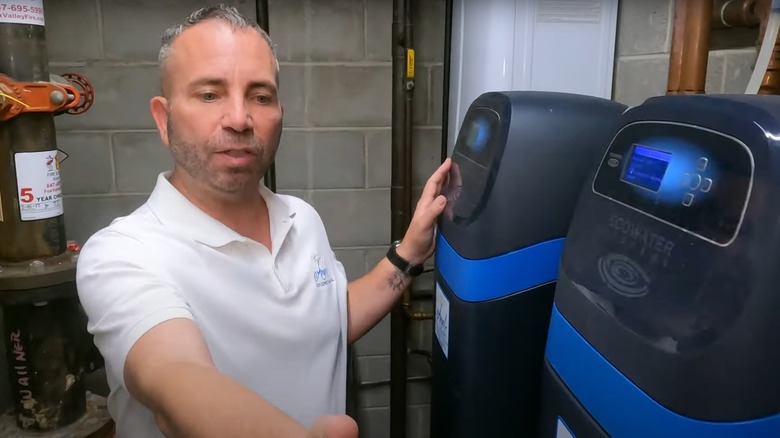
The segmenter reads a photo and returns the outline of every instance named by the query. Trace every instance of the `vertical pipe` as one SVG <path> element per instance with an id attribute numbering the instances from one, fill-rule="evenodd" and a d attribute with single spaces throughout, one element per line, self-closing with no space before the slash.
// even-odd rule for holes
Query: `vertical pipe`
<path id="1" fill-rule="evenodd" d="M 85 322 L 81 317 L 75 289 L 75 263 L 70 259 L 65 231 L 54 119 L 52 112 L 21 113 L 0 124 L 0 299 L 5 314 L 3 332 L 6 341 L 10 383 L 13 393 L 17 426 L 23 430 L 50 431 L 66 426 L 82 416 L 88 410 L 83 379 L 85 370 L 84 357 Z M 0 73 L 17 82 L 50 81 L 45 27 L 41 25 L 12 23 L 1 23 L 0 28 Z"/>
<path id="2" fill-rule="evenodd" d="M 65 252 L 67 243 L 65 237 L 64 218 L 62 214 L 38 220 L 22 220 L 20 209 L 20 191 L 25 187 L 18 187 L 17 176 L 35 179 L 40 177 L 45 168 L 33 170 L 36 174 L 26 171 L 24 175 L 17 175 L 15 159 L 32 156 L 28 153 L 56 153 L 55 127 L 52 113 L 24 113 L 10 120 L 0 123 L 0 261 L 11 262 L 20 262 L 43 257 L 55 256 Z M 45 28 L 39 25 L 2 23 L 0 27 L 0 72 L 16 81 L 49 81 L 48 58 L 45 37 Z M 32 193 L 31 196 L 43 196 L 43 193 Z"/>
<path id="3" fill-rule="evenodd" d="M 406 147 L 406 135 L 405 124 L 407 119 L 405 102 L 406 96 L 405 84 L 406 64 L 405 36 L 406 30 L 406 0 L 393 0 L 392 45 L 392 74 L 391 169 L 391 240 L 397 240 L 403 237 L 409 221 L 409 213 L 406 209 L 406 183 L 409 179 L 410 170 L 406 165 L 409 159 Z M 406 403 L 407 347 L 406 342 L 407 332 L 405 312 L 402 302 L 398 302 L 391 311 L 391 366 L 390 411 L 390 438 L 404 437 L 406 430 Z"/>
<path id="4" fill-rule="evenodd" d="M 256 21 L 263 30 L 270 35 L 269 20 L 269 15 L 268 0 L 256 0 L 255 4 L 256 6 Z M 274 192 L 276 192 L 276 172 L 275 161 L 272 161 L 269 168 L 264 176 L 264 183 L 268 188 Z"/>
<path id="5" fill-rule="evenodd" d="M 449 139 L 448 134 L 450 87 L 451 67 L 451 51 L 453 4 L 454 0 L 445 0 L 444 50 L 443 59 L 443 95 L 441 118 L 441 146 L 440 159 L 443 164 L 448 155 L 448 149 Z"/>
<path id="6" fill-rule="evenodd" d="M 681 92 L 685 94 L 701 94 L 705 93 L 706 76 L 711 36 L 711 20 L 713 8 L 713 0 L 683 0 L 687 3 L 685 31 L 685 44 L 681 76 Z"/>
<path id="7" fill-rule="evenodd" d="M 670 54 L 668 77 L 667 94 L 672 95 L 679 94 L 680 90 L 682 68 L 683 64 L 683 57 L 686 16 L 686 7 L 689 0 L 676 0 L 674 7 L 674 13 Z"/>

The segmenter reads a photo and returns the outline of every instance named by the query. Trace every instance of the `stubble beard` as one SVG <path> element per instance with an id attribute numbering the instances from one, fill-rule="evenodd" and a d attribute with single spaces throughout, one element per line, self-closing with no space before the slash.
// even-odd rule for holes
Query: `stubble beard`
<path id="1" fill-rule="evenodd" d="M 186 141 L 179 137 L 169 114 L 167 126 L 169 145 L 175 165 L 186 172 L 192 180 L 219 192 L 231 194 L 257 190 L 260 181 L 270 165 L 269 152 L 264 144 L 249 131 L 242 133 L 224 134 L 226 136 L 217 140 L 211 139 L 200 146 Z M 210 154 L 214 151 L 222 149 L 227 145 L 237 145 L 249 148 L 257 154 L 254 165 L 250 167 L 234 167 L 210 168 L 208 163 Z"/>

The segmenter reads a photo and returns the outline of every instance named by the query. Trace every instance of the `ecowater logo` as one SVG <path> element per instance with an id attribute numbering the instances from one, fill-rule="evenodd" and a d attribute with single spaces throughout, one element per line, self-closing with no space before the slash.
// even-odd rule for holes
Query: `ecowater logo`
<path id="1" fill-rule="evenodd" d="M 610 253 L 600 257 L 598 261 L 598 271 L 602 279 L 608 287 L 620 295 L 631 298 L 637 298 L 646 295 L 649 291 L 650 278 L 638 263 L 628 257 L 621 254 Z"/>

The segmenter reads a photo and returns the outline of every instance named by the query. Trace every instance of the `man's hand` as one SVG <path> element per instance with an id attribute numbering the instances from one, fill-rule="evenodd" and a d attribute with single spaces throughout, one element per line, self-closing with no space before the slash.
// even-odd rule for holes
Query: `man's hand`
<path id="1" fill-rule="evenodd" d="M 407 230 L 401 244 L 397 249 L 398 254 L 406 260 L 413 264 L 420 264 L 432 256 L 435 245 L 435 238 L 436 224 L 439 216 L 444 210 L 448 199 L 441 193 L 447 181 L 451 165 L 451 159 L 447 158 L 428 180 L 425 186 Z"/>
<path id="2" fill-rule="evenodd" d="M 332 416 L 325 416 L 317 418 L 308 433 L 307 438 L 358 438 L 358 427 L 355 421 L 347 415 L 334 415 Z"/>

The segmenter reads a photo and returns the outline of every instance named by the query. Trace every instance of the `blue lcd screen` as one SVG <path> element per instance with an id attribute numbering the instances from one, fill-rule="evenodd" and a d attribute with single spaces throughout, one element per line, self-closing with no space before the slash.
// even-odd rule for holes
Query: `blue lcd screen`
<path id="1" fill-rule="evenodd" d="M 652 191 L 658 191 L 671 159 L 671 153 L 636 145 L 623 178 L 627 182 L 634 184 Z"/>

